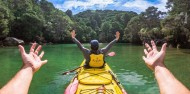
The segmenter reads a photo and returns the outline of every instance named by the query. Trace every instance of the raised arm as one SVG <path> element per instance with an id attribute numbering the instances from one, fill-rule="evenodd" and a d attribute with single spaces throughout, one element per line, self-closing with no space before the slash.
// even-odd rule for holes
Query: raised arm
<path id="1" fill-rule="evenodd" d="M 0 90 L 0 94 L 27 94 L 28 92 L 29 87 L 34 73 L 39 70 L 42 65 L 48 62 L 47 61 L 47 60 L 42 61 L 41 58 L 43 57 L 44 53 L 43 51 L 39 56 L 38 54 L 41 49 L 42 46 L 38 46 L 36 50 L 35 49 L 35 48 L 37 44 L 35 43 L 33 43 L 30 49 L 30 50 L 29 54 L 26 53 L 24 47 L 20 45 L 19 46 L 20 51 L 23 63 L 23 66 L 22 67 L 12 79 Z"/>
<path id="2" fill-rule="evenodd" d="M 164 63 L 165 54 L 166 50 L 166 45 L 167 45 L 166 43 L 162 45 L 162 47 L 160 51 L 158 51 L 156 46 L 154 42 L 155 41 L 151 41 L 151 43 L 152 47 L 151 47 L 146 43 L 145 45 L 147 49 L 144 49 L 144 52 L 146 56 L 147 57 L 143 56 L 143 59 L 148 67 L 152 70 L 153 70 L 159 86 L 160 92 L 162 94 L 190 94 L 190 92 L 181 82 L 177 80 L 174 76 L 166 67 Z"/>
<path id="3" fill-rule="evenodd" d="M 107 47 L 102 48 L 102 51 L 105 53 L 107 53 L 113 45 L 115 43 L 119 40 L 120 36 L 119 30 L 118 32 L 117 30 L 115 37 L 117 37 L 106 46 Z"/>
<path id="4" fill-rule="evenodd" d="M 79 48 L 79 49 L 83 51 L 85 48 L 75 37 L 76 35 L 75 30 L 72 30 L 71 33 L 72 40 L 76 43 Z"/>

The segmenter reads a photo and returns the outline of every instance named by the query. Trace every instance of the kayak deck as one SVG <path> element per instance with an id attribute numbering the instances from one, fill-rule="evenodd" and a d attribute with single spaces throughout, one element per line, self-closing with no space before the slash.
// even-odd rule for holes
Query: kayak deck
<path id="1" fill-rule="evenodd" d="M 106 64 L 105 63 L 105 67 L 100 69 L 98 68 L 91 68 L 87 69 L 83 68 L 83 67 L 77 70 L 78 74 L 76 75 L 75 76 L 71 82 L 72 83 L 76 78 L 78 81 L 78 85 L 77 85 L 75 93 L 72 94 L 127 94 L 124 89 L 119 82 L 116 77 L 113 73 L 109 66 Z M 85 61 L 82 61 L 84 62 L 80 65 L 83 66 Z M 65 94 L 67 94 L 66 92 Z"/>
<path id="2" fill-rule="evenodd" d="M 109 72 L 104 70 L 98 69 L 86 69 L 86 70 L 81 72 L 80 74 L 79 72 L 78 79 L 81 84 L 88 84 L 89 85 L 94 84 L 98 85 L 105 84 L 110 84 L 113 79 L 112 78 L 112 77 Z"/>

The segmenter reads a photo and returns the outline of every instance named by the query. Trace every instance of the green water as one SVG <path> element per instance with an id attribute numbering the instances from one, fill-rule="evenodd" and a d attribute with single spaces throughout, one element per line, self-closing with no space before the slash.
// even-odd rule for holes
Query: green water
<path id="1" fill-rule="evenodd" d="M 47 45 L 42 47 L 45 52 L 44 59 L 48 59 L 48 63 L 41 68 L 34 76 L 29 92 L 29 94 L 63 94 L 63 92 L 66 87 L 71 79 L 75 75 L 73 74 L 64 76 L 60 75 L 62 73 L 68 70 L 78 67 L 83 60 L 82 54 L 75 44 L 64 44 L 60 45 Z M 106 60 L 114 72 L 117 76 L 121 83 L 129 94 L 159 94 L 159 90 L 156 81 L 152 72 L 146 66 L 141 58 L 143 54 L 143 46 L 135 46 L 127 44 L 120 44 L 118 43 L 114 45 L 110 51 L 115 51 L 117 56 L 112 57 L 108 57 Z M 184 84 L 190 89 L 190 50 L 180 50 L 168 48 L 167 51 L 166 58 L 165 62 L 167 66 L 176 77 Z M 22 62 L 19 51 L 18 51 L 17 47 L 9 47 L 5 48 L 0 48 L 0 88 L 10 80 L 20 68 L 22 64 Z M 25 46 L 26 50 L 29 51 L 29 46 Z M 101 44 L 101 48 L 105 46 L 105 44 Z M 90 45 L 86 44 L 84 45 L 87 47 Z"/>

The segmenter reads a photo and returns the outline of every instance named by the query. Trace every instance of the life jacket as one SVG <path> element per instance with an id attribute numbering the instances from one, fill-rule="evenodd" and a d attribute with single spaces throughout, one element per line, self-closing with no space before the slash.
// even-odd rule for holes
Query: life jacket
<path id="1" fill-rule="evenodd" d="M 90 56 L 89 67 L 94 67 L 98 68 L 103 67 L 105 62 L 104 59 L 104 55 L 102 54 L 90 54 Z"/>

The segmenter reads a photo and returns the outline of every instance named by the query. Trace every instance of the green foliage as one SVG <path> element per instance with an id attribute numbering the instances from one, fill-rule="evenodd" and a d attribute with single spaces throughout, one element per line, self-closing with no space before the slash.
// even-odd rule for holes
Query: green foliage
<path id="1" fill-rule="evenodd" d="M 188 0 L 168 0 L 166 8 L 170 9 L 169 13 L 172 15 L 178 14 L 182 12 L 190 12 L 190 1 Z"/>
<path id="2" fill-rule="evenodd" d="M 71 10 L 67 10 L 65 13 L 71 18 L 72 18 L 72 11 Z"/>
<path id="3" fill-rule="evenodd" d="M 141 29 L 142 28 L 144 27 L 144 24 L 142 16 L 136 16 L 134 17 L 129 21 L 125 30 L 125 36 L 126 40 L 131 42 L 134 43 L 140 43 L 141 41 L 139 36 L 138 33 Z"/>
<path id="4" fill-rule="evenodd" d="M 183 16 L 179 14 L 180 15 L 169 16 L 162 21 L 162 30 L 165 36 L 165 39 L 168 40 L 169 44 L 174 47 L 188 48 L 190 46 L 188 45 L 190 42 L 190 31 L 188 27 L 187 28 L 187 24 L 186 26 L 184 22 Z"/>
<path id="5" fill-rule="evenodd" d="M 121 39 L 123 39 L 122 38 L 124 34 L 124 29 L 126 26 L 128 22 L 132 17 L 137 15 L 137 13 L 133 12 L 116 11 L 108 10 L 96 10 L 94 11 L 89 10 L 82 12 L 78 14 L 74 15 L 74 18 L 77 23 L 80 23 L 77 25 L 83 25 L 78 27 L 82 27 L 84 25 L 92 28 L 93 31 L 95 31 L 97 36 L 95 38 L 100 40 L 102 42 L 106 42 L 111 41 L 114 37 L 115 32 L 118 31 L 121 33 Z M 126 40 L 119 40 L 122 42 L 123 42 Z M 83 30 L 85 29 L 84 27 Z M 87 39 L 86 37 L 85 39 Z"/>
<path id="6" fill-rule="evenodd" d="M 69 41 L 68 37 L 70 37 L 69 34 L 69 30 L 71 27 L 71 26 L 73 23 L 67 15 L 66 17 L 66 14 L 59 10 L 55 10 L 53 11 L 52 11 L 51 15 L 46 15 L 45 18 L 45 23 L 43 31 L 45 39 L 48 41 L 55 42 L 60 42 L 58 43 L 65 41 Z M 44 12 L 45 14 L 47 13 L 45 12 Z"/>
<path id="7" fill-rule="evenodd" d="M 9 15 L 9 11 L 7 7 L 3 5 L 3 3 L 4 2 L 0 1 L 0 40 L 5 38 L 8 34 L 9 32 L 9 27 L 8 29 L 9 25 L 8 27 L 9 23 L 9 20 L 10 16 Z"/>
<path id="8" fill-rule="evenodd" d="M 22 39 L 26 42 L 34 42 L 32 41 L 41 42 L 54 42 L 71 41 L 69 31 L 73 23 L 73 22 L 65 13 L 60 10 L 56 9 L 53 5 L 53 4 L 45 0 L 7 0 L 5 1 L 0 1 L 0 38 L 1 40 L 7 36 L 11 36 L 16 37 Z"/>
<path id="9" fill-rule="evenodd" d="M 15 20 L 12 24 L 12 28 L 11 35 L 24 40 L 28 42 L 33 41 L 37 41 L 37 37 L 38 37 L 42 35 L 42 33 L 43 21 L 40 20 L 38 16 L 32 13 L 25 13 L 19 18 L 15 19 Z"/>
<path id="10" fill-rule="evenodd" d="M 184 1 L 178 0 L 168 0 L 166 8 L 167 7 L 169 10 L 170 8 L 169 15 L 161 22 L 162 30 L 165 36 L 165 38 L 168 42 L 169 45 L 174 47 L 183 48 L 190 48 L 190 17 L 190 1 L 188 0 L 182 0 Z"/>
<path id="11" fill-rule="evenodd" d="M 102 37 L 101 41 L 105 41 L 103 42 L 108 41 L 109 37 L 109 33 L 111 28 L 111 26 L 109 22 L 104 22 L 101 27 L 102 34 L 101 38 Z"/>
<path id="12" fill-rule="evenodd" d="M 46 0 L 0 0 L 0 41 L 1 41 L 8 36 L 16 37 L 22 39 L 26 42 L 31 42 L 35 41 L 40 43 L 43 42 L 49 42 L 60 43 L 71 42 L 70 34 L 69 30 L 74 28 L 77 32 L 77 39 L 83 42 L 88 42 L 92 39 L 98 39 L 102 42 L 108 42 L 114 39 L 115 32 L 119 31 L 121 36 L 119 42 L 129 42 L 138 44 L 142 44 L 142 42 L 147 42 L 153 39 L 157 42 L 167 41 L 169 45 L 176 47 L 186 48 L 190 48 L 190 0 L 168 0 L 166 8 L 167 7 L 169 10 L 167 17 L 165 12 L 158 11 L 158 8 L 152 6 L 147 8 L 145 11 L 139 14 L 131 11 L 125 12 L 127 11 L 105 10 L 89 10 L 73 15 L 71 9 L 64 12 L 55 8 L 52 3 L 51 3 Z"/>
<path id="13" fill-rule="evenodd" d="M 125 33 L 124 37 L 122 38 L 133 43 L 137 43 L 139 44 L 145 41 L 150 41 L 151 39 L 154 40 L 160 40 L 161 37 L 160 32 L 160 25 L 161 17 L 166 13 L 159 11 L 158 12 L 158 8 L 151 6 L 153 7 L 148 7 L 145 12 L 143 12 L 139 15 L 132 18 L 128 23 L 124 33 Z"/>
<path id="14" fill-rule="evenodd" d="M 149 43 L 151 39 L 152 40 L 156 41 L 155 42 L 155 43 L 160 44 L 166 41 L 164 39 L 163 40 L 164 36 L 160 28 L 154 28 L 150 29 L 146 28 L 142 28 L 139 33 L 140 39 L 144 42 L 145 42 Z"/>
<path id="15" fill-rule="evenodd" d="M 157 8 L 153 6 L 149 7 L 148 7 L 145 12 L 142 12 L 141 14 L 145 20 L 145 23 L 147 28 L 151 28 L 160 27 L 160 21 L 161 17 L 166 13 L 164 12 L 158 11 L 158 8 Z"/>

